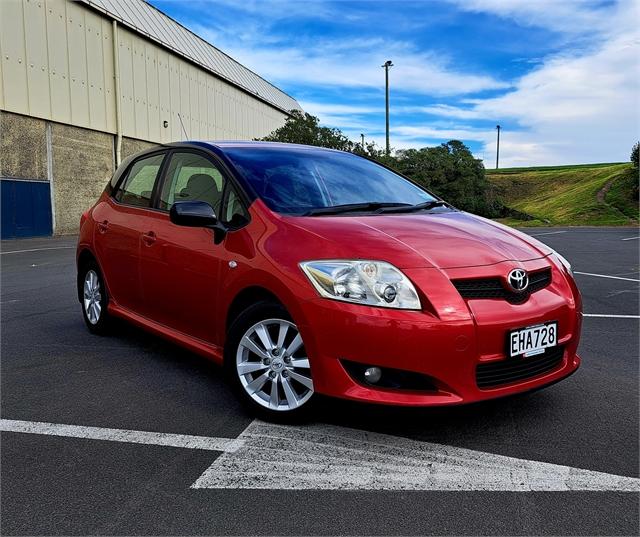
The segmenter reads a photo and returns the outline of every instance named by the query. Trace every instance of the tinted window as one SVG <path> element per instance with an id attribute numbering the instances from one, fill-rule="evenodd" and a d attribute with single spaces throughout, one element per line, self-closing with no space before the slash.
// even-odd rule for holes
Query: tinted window
<path id="1" fill-rule="evenodd" d="M 338 205 L 375 202 L 404 203 L 414 205 L 436 199 L 409 181 L 385 168 L 368 160 L 348 153 L 320 150 L 274 147 L 248 147 L 225 148 L 226 154 L 260 197 L 274 211 L 292 214 L 301 214 L 313 209 Z"/>
<path id="2" fill-rule="evenodd" d="M 190 201 L 195 200 L 204 201 L 213 207 L 216 214 L 220 214 L 221 205 L 224 186 L 224 178 L 218 169 L 210 160 L 199 154 L 191 152 L 177 153 L 172 154 L 165 180 L 160 197 L 160 208 L 169 209 L 177 201 Z"/>
<path id="3" fill-rule="evenodd" d="M 248 214 L 240 197 L 235 188 L 231 184 L 227 185 L 226 198 L 223 213 L 221 216 L 221 220 L 229 225 L 233 228 L 239 227 L 245 224 L 249 218 Z"/>
<path id="4" fill-rule="evenodd" d="M 141 207 L 150 207 L 155 182 L 165 154 L 157 154 L 149 157 L 142 158 L 134 162 L 130 168 L 128 174 L 115 195 L 116 200 L 124 204 Z"/>

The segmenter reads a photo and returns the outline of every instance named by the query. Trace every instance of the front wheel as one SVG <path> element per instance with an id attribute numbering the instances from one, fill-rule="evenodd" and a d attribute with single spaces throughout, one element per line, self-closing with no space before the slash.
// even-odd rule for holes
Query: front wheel
<path id="1" fill-rule="evenodd" d="M 243 400 L 258 414 L 272 420 L 283 420 L 302 417 L 310 408 L 314 393 L 310 364 L 300 332 L 284 308 L 277 304 L 263 302 L 246 309 L 232 325 L 225 350 L 225 363 L 232 382 Z"/>

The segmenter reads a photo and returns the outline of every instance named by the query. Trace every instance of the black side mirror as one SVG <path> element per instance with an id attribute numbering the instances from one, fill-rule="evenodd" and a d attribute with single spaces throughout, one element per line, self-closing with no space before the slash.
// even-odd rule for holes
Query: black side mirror
<path id="1" fill-rule="evenodd" d="M 203 201 L 177 201 L 171 206 L 170 213 L 170 219 L 172 223 L 182 226 L 195 227 L 209 227 L 217 224 L 218 220 L 212 207 L 207 203 Z"/>
<path id="2" fill-rule="evenodd" d="M 222 241 L 227 232 L 227 228 L 218 219 L 212 207 L 207 202 L 194 200 L 195 201 L 177 201 L 171 206 L 170 213 L 170 221 L 176 225 L 191 227 L 206 227 L 214 230 L 214 240 L 216 244 Z"/>

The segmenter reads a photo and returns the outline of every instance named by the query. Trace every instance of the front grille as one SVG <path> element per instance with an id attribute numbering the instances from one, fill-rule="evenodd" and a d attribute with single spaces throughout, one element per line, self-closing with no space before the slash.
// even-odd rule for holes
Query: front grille
<path id="1" fill-rule="evenodd" d="M 529 379 L 546 374 L 559 366 L 562 362 L 564 349 L 560 345 L 546 350 L 545 353 L 528 358 L 517 357 L 488 363 L 478 364 L 476 368 L 476 380 L 477 386 L 481 389 L 491 388 Z"/>
<path id="2" fill-rule="evenodd" d="M 452 282 L 464 299 L 501 299 L 506 300 L 512 303 L 521 303 L 526 301 L 531 294 L 544 288 L 550 284 L 552 279 L 550 267 L 542 270 L 529 273 L 529 285 L 526 291 L 522 293 L 517 293 L 512 291 L 505 287 L 506 283 L 499 277 L 476 279 L 467 279 L 453 280 Z"/>

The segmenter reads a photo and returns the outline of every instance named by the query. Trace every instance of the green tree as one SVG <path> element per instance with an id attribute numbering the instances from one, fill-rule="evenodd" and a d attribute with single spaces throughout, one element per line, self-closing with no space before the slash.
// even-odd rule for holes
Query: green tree
<path id="1" fill-rule="evenodd" d="M 320 126 L 318 118 L 307 113 L 297 110 L 291 110 L 290 115 L 286 120 L 283 126 L 275 130 L 267 136 L 261 139 L 263 141 L 270 141 L 300 144 L 318 146 L 347 151 L 352 151 L 355 145 L 353 142 L 338 129 Z"/>
<path id="2" fill-rule="evenodd" d="M 640 166 L 639 165 L 640 142 L 636 142 L 633 147 L 631 152 L 630 159 L 636 169 Z"/>
<path id="3" fill-rule="evenodd" d="M 452 140 L 439 146 L 416 149 L 402 150 L 397 152 L 395 169 L 453 204 L 461 209 L 491 217 L 498 216 L 502 204 L 497 200 L 485 175 L 485 170 L 481 161 L 475 158 L 467 147 L 461 141 Z"/>

